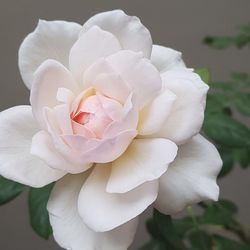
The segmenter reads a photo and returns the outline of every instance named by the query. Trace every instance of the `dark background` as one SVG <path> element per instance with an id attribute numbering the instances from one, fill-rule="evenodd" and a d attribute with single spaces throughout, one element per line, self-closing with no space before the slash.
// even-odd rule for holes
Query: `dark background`
<path id="1" fill-rule="evenodd" d="M 154 43 L 174 48 L 183 52 L 185 62 L 190 67 L 208 67 L 212 72 L 213 79 L 227 79 L 230 71 L 244 71 L 250 73 L 250 66 L 249 49 L 238 50 L 233 48 L 223 51 L 215 51 L 201 44 L 204 35 L 228 35 L 234 33 L 236 28 L 250 21 L 250 0 L 244 0 L 158 0 L 63 0 L 0 0 L 0 110 L 19 104 L 28 104 L 29 92 L 22 83 L 17 65 L 17 56 L 18 48 L 23 38 L 35 28 L 39 18 L 49 20 L 59 19 L 77 22 L 83 24 L 89 17 L 98 12 L 119 8 L 131 15 L 139 16 L 144 24 L 150 29 Z M 26 200 L 26 193 L 12 202 L 0 208 L 0 250 L 56 250 L 60 249 L 53 240 L 45 241 L 36 236 L 30 228 Z M 231 199 L 239 204 L 240 210 L 239 218 L 250 227 L 250 202 L 249 198 L 250 176 L 250 171 L 244 171 L 237 168 L 232 174 L 220 181 L 221 193 L 222 197 Z M 131 250 L 137 249 L 147 237 L 144 229 L 143 220 L 149 215 L 144 213 L 136 240 Z"/>

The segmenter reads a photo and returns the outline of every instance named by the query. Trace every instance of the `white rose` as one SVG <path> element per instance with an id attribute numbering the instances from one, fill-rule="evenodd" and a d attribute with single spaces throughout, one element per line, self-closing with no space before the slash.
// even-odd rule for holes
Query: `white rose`
<path id="1" fill-rule="evenodd" d="M 0 174 L 7 178 L 35 187 L 41 187 L 57 180 L 48 203 L 48 209 L 55 239 L 63 248 L 75 250 L 126 250 L 131 243 L 137 227 L 138 217 L 151 203 L 163 213 L 170 214 L 180 211 L 187 205 L 206 199 L 217 200 L 219 191 L 216 181 L 216 177 L 221 167 L 221 160 L 215 147 L 199 134 L 203 120 L 205 103 L 208 86 L 191 70 L 186 68 L 181 58 L 181 53 L 168 48 L 153 45 L 149 31 L 143 26 L 138 18 L 128 16 L 120 10 L 96 14 L 81 27 L 79 24 L 61 21 L 40 21 L 34 32 L 28 35 L 20 47 L 19 56 L 19 67 L 26 86 L 31 89 L 31 106 L 16 106 L 0 113 Z"/>

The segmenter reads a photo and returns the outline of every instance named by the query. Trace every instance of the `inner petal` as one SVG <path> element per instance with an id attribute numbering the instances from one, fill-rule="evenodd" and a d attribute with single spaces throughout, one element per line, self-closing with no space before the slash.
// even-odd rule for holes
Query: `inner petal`
<path id="1" fill-rule="evenodd" d="M 91 132 L 91 136 L 89 137 L 101 138 L 106 128 L 112 123 L 114 119 L 118 117 L 122 110 L 122 105 L 118 102 L 109 98 L 105 97 L 98 93 L 97 95 L 93 95 L 80 102 L 76 113 L 72 112 L 71 116 L 73 127 L 76 127 L 75 124 L 82 126 L 85 129 Z M 82 136 L 86 136 L 85 132 Z"/>

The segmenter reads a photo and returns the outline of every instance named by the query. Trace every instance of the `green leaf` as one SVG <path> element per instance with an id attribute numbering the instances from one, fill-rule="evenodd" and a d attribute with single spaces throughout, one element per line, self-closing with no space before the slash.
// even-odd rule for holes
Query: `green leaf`
<path id="1" fill-rule="evenodd" d="M 223 166 L 219 174 L 219 177 L 222 177 L 228 174 L 233 169 L 234 165 L 234 158 L 233 151 L 230 149 L 223 148 L 219 148 L 219 152 L 223 162 Z"/>
<path id="2" fill-rule="evenodd" d="M 222 82 L 220 81 L 212 81 L 214 82 L 210 82 L 210 86 L 214 89 L 223 90 L 225 92 L 231 91 L 233 90 L 234 92 L 235 84 L 235 83 L 231 81 Z M 213 95 L 215 94 L 214 92 Z"/>
<path id="3" fill-rule="evenodd" d="M 207 101 L 206 108 L 205 113 L 206 111 L 206 116 L 208 116 L 212 114 L 221 113 L 223 113 L 226 107 L 227 109 L 229 105 L 229 101 L 228 99 L 224 94 L 220 93 L 215 93 L 213 94 L 209 94 L 207 97 Z"/>
<path id="4" fill-rule="evenodd" d="M 249 78 L 248 74 L 243 72 L 235 72 L 231 73 L 231 78 L 236 81 L 247 81 Z"/>
<path id="5" fill-rule="evenodd" d="M 141 250 L 166 250 L 166 248 L 163 242 L 162 242 L 155 240 L 150 240 L 149 242 L 140 248 L 138 249 Z"/>
<path id="6" fill-rule="evenodd" d="M 41 188 L 31 188 L 29 194 L 28 201 L 30 218 L 30 222 L 32 227 L 37 234 L 41 237 L 45 239 L 48 239 L 52 232 L 51 226 L 50 225 L 48 212 L 46 206 L 47 208 L 47 203 L 52 189 L 54 184 L 53 183 Z"/>
<path id="7" fill-rule="evenodd" d="M 199 222 L 203 224 L 210 224 L 223 225 L 227 225 L 232 223 L 233 216 L 237 213 L 238 210 L 235 204 L 229 201 L 225 200 L 220 200 L 219 202 L 209 203 L 204 212 L 202 216 L 200 217 Z"/>
<path id="8" fill-rule="evenodd" d="M 217 235 L 213 237 L 214 243 L 215 241 L 216 250 L 249 250 L 250 248 L 249 246 L 243 244 L 227 238 L 221 237 L 223 236 L 217 236 Z"/>
<path id="9" fill-rule="evenodd" d="M 234 156 L 235 160 L 239 162 L 240 165 L 243 169 L 248 167 L 250 164 L 250 149 L 244 148 L 240 149 L 235 149 L 234 152 Z"/>
<path id="10" fill-rule="evenodd" d="M 157 245 L 156 241 L 152 240 L 150 241 L 143 246 L 138 249 L 141 250 L 152 250 L 156 249 L 156 243 Z"/>
<path id="11" fill-rule="evenodd" d="M 159 234 L 160 234 L 165 241 L 165 244 L 169 246 L 171 250 L 181 250 L 183 249 L 183 245 L 181 239 L 176 233 L 171 217 L 167 215 L 165 215 L 154 209 L 154 214 L 153 219 Z"/>
<path id="12" fill-rule="evenodd" d="M 241 27 L 240 31 L 237 35 L 229 37 L 230 36 L 223 36 L 219 37 L 213 36 L 207 36 L 203 41 L 204 43 L 213 48 L 218 49 L 223 49 L 227 48 L 231 46 L 236 46 L 237 48 L 241 48 L 249 44 L 250 42 L 250 38 L 249 25 L 246 25 Z"/>
<path id="13" fill-rule="evenodd" d="M 0 205 L 6 204 L 7 203 L 14 199 L 19 195 L 20 195 L 23 190 L 24 190 L 24 186 L 21 184 L 14 182 L 10 180 L 5 179 L 4 177 L 0 176 Z"/>
<path id="14" fill-rule="evenodd" d="M 238 210 L 237 206 L 232 202 L 228 200 L 222 199 L 220 200 L 218 200 L 220 201 L 213 203 L 217 205 L 216 206 L 220 207 L 220 210 L 227 211 L 229 213 L 233 215 L 233 214 L 237 214 Z"/>
<path id="15" fill-rule="evenodd" d="M 183 217 L 185 218 L 176 219 L 172 221 L 174 226 L 175 232 L 182 237 L 190 230 L 192 230 L 194 227 L 193 219 L 190 217 Z"/>
<path id="16" fill-rule="evenodd" d="M 206 233 L 200 230 L 196 231 L 195 231 L 189 235 L 189 238 L 190 242 L 194 248 L 201 250 L 211 250 L 212 248 L 212 240 L 211 236 L 210 236 Z"/>
<path id="17" fill-rule="evenodd" d="M 236 96 L 236 100 L 235 98 L 234 103 L 238 111 L 242 114 L 246 116 L 250 116 L 250 93 L 240 93 Z"/>
<path id="18" fill-rule="evenodd" d="M 199 69 L 195 69 L 195 73 L 197 73 L 201 78 L 204 82 L 208 84 L 210 80 L 210 74 L 208 70 L 204 68 L 197 68 Z"/>
<path id="19" fill-rule="evenodd" d="M 249 44 L 247 43 L 250 43 L 250 36 L 249 36 L 245 34 L 239 34 L 239 35 L 235 37 L 234 42 L 236 46 L 236 47 L 241 48 Z"/>
<path id="20" fill-rule="evenodd" d="M 230 37 L 217 37 L 207 36 L 203 41 L 205 44 L 213 48 L 218 49 L 224 49 L 229 47 L 234 44 L 234 40 Z"/>
<path id="21" fill-rule="evenodd" d="M 226 115 L 220 114 L 214 114 L 212 115 L 207 115 L 204 122 L 203 129 L 206 135 L 216 143 L 227 147 L 249 147 L 250 145 L 250 130 L 243 124 Z"/>
<path id="22" fill-rule="evenodd" d="M 154 238 L 157 239 L 162 240 L 162 238 L 158 228 L 153 219 L 149 219 L 148 221 L 147 219 L 146 226 L 147 230 L 150 235 Z"/>
<path id="23" fill-rule="evenodd" d="M 240 27 L 240 31 L 243 33 L 244 33 L 250 36 L 250 24 L 246 24 L 248 25 L 243 25 Z"/>

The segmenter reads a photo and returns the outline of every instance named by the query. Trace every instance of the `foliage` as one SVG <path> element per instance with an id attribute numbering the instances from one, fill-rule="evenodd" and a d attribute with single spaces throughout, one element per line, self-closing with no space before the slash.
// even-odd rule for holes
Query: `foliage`
<path id="1" fill-rule="evenodd" d="M 248 119 L 250 116 L 250 77 L 245 73 L 233 73 L 230 80 L 226 82 L 211 82 L 210 85 L 213 91 L 208 94 L 207 105 L 205 113 L 205 118 L 203 127 L 203 131 L 206 136 L 215 143 L 221 155 L 224 165 L 219 177 L 221 177 L 229 173 L 237 163 L 244 169 L 248 167 L 250 162 L 250 130 L 247 125 L 237 118 L 236 114 L 240 114 Z"/>
<path id="2" fill-rule="evenodd" d="M 200 204 L 202 211 L 201 215 L 197 216 L 194 215 L 190 206 L 188 210 L 189 215 L 179 219 L 172 219 L 170 216 L 162 214 L 158 211 L 154 209 L 153 217 L 147 221 L 147 229 L 153 239 L 143 246 L 140 250 L 225 250 L 250 250 L 250 235 L 246 232 L 235 218 L 237 211 L 236 205 L 229 201 L 221 200 L 216 203 L 209 202 Z M 230 238 L 226 236 L 230 234 Z"/>
<path id="3" fill-rule="evenodd" d="M 203 42 L 213 48 L 218 49 L 224 49 L 233 46 L 240 48 L 250 45 L 250 24 L 246 24 L 248 25 L 241 26 L 239 29 L 238 34 L 237 34 L 234 36 L 217 36 L 219 37 L 213 36 L 209 36 L 205 37 Z"/>
<path id="4" fill-rule="evenodd" d="M 0 205 L 2 205 L 11 201 L 17 197 L 17 196 L 21 194 L 24 188 L 24 186 L 18 183 L 5 179 L 4 177 L 0 176 Z"/>
<path id="5" fill-rule="evenodd" d="M 52 229 L 50 225 L 48 212 L 47 209 L 47 204 L 49 196 L 53 187 L 53 183 L 41 188 L 30 188 L 28 199 L 29 210 L 30 218 L 30 222 L 32 227 L 37 234 L 41 237 L 45 239 L 48 239 L 52 232 Z"/>

